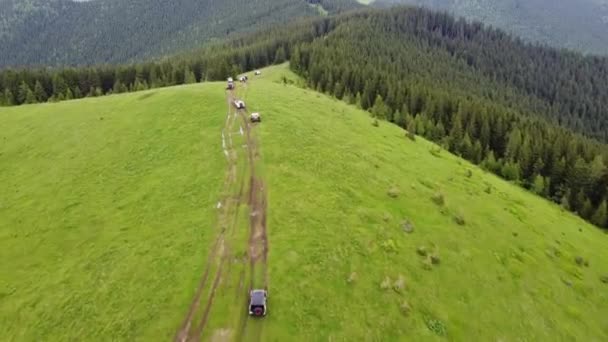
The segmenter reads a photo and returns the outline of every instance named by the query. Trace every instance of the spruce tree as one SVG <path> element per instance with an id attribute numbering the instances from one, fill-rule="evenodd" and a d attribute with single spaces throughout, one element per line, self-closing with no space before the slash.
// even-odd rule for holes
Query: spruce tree
<path id="1" fill-rule="evenodd" d="M 32 92 L 28 85 L 23 81 L 22 81 L 19 87 L 17 96 L 17 100 L 18 104 L 28 103 L 32 103 L 31 102 L 27 102 L 28 98 L 28 93 Z"/>
<path id="2" fill-rule="evenodd" d="M 48 98 L 48 96 L 41 83 L 39 82 L 41 81 L 36 81 L 34 89 L 34 94 L 37 101 L 38 102 L 46 102 Z"/>
<path id="3" fill-rule="evenodd" d="M 187 84 L 191 84 L 196 83 L 196 78 L 193 72 L 190 68 L 186 67 L 184 73 L 184 83 Z"/>
<path id="4" fill-rule="evenodd" d="M 384 103 L 382 96 L 378 95 L 377 95 L 375 99 L 373 107 L 371 109 L 372 116 L 378 119 L 382 120 L 386 119 L 386 115 L 387 109 L 386 105 Z"/>
<path id="5" fill-rule="evenodd" d="M 63 99 L 68 89 L 68 87 L 64 79 L 59 74 L 55 74 L 53 77 L 52 81 L 53 87 L 53 94 L 58 100 L 59 98 Z"/>
<path id="6" fill-rule="evenodd" d="M 23 103 L 29 104 L 33 104 L 38 102 L 36 99 L 34 92 L 28 87 L 28 89 L 26 95 L 25 102 Z"/>
<path id="7" fill-rule="evenodd" d="M 585 219 L 590 219 L 594 213 L 594 209 L 591 202 L 588 198 L 586 198 L 583 203 L 582 207 L 579 214 L 580 214 L 581 217 Z"/>
<path id="8" fill-rule="evenodd" d="M 532 187 L 532 191 L 537 194 L 539 195 L 543 195 L 545 190 L 545 180 L 542 175 L 537 174 L 534 178 Z"/>
<path id="9" fill-rule="evenodd" d="M 607 221 L 608 217 L 607 206 L 606 200 L 602 200 L 602 201 L 591 218 L 591 222 L 599 227 L 606 227 L 608 223 Z"/>

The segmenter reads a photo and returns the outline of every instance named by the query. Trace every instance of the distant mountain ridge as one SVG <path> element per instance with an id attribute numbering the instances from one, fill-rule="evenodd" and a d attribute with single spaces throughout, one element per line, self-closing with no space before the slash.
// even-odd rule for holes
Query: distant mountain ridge
<path id="1" fill-rule="evenodd" d="M 468 19 L 477 20 L 502 29 L 530 41 L 543 43 L 556 47 L 572 49 L 585 53 L 600 54 L 608 54 L 608 0 L 461 0 L 376 0 L 375 4 L 379 6 L 394 4 L 407 4 L 428 7 L 434 9 L 445 10 L 458 16 L 462 16 Z"/>
<path id="2" fill-rule="evenodd" d="M 159 0 L 96 0 L 75 2 L 71 0 L 0 0 L 0 67 L 43 65 L 79 65 L 129 62 L 146 58 L 166 55 L 196 47 L 215 39 L 220 39 L 233 32 L 250 31 L 265 25 L 283 23 L 297 17 L 320 16 L 319 10 L 311 6 L 304 0 L 175 0 L 171 1 Z M 322 5 L 330 12 L 356 4 L 350 0 L 323 0 Z"/>

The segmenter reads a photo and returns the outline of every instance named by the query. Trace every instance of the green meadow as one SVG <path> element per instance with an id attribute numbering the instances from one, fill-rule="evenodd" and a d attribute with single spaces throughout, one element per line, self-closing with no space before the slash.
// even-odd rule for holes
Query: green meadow
<path id="1" fill-rule="evenodd" d="M 234 271 L 220 286 L 203 339 L 282 341 L 515 341 L 608 340 L 608 285 L 601 280 L 608 275 L 608 238 L 605 233 L 547 201 L 490 174 L 420 138 L 409 140 L 401 128 L 382 121 L 376 128 L 367 113 L 328 96 L 300 87 L 301 82 L 283 65 L 266 69 L 237 92 L 252 112 L 260 112 L 264 121 L 253 129 L 259 154 L 256 170 L 265 183 L 267 198 L 269 313 L 265 319 L 247 322 L 255 334 L 240 334 L 246 299 Z M 171 340 L 187 311 L 216 237 L 217 204 L 227 170 L 220 137 L 226 116 L 226 96 L 223 83 L 208 83 L 57 103 L 0 109 L 0 341 L 129 340 Z M 234 253 L 246 251 L 244 233 L 233 237 Z M 246 233 L 248 222 L 242 212 L 238 229 Z M 234 257 L 234 270 L 245 270 Z"/>

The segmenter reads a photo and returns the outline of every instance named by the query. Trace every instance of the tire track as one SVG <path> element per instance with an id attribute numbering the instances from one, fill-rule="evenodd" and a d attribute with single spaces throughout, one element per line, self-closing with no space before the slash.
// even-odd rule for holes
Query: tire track
<path id="1" fill-rule="evenodd" d="M 238 110 L 238 112 L 245 128 L 245 134 L 247 141 L 248 157 L 250 169 L 249 180 L 249 196 L 248 200 L 250 208 L 250 227 L 248 243 L 248 253 L 250 278 L 249 289 L 262 287 L 268 291 L 268 272 L 267 267 L 269 246 L 267 234 L 266 220 L 267 214 L 267 202 L 266 191 L 263 180 L 256 173 L 255 165 L 259 155 L 257 142 L 252 133 L 253 125 L 248 119 L 250 115 L 248 109 Z M 242 339 L 245 335 L 258 341 L 261 340 L 261 329 L 256 329 L 250 332 L 247 315 L 241 321 L 237 335 L 237 339 Z M 259 276 L 258 271 L 260 271 L 262 279 L 256 282 L 256 276 Z"/>
<path id="2" fill-rule="evenodd" d="M 207 260 L 206 266 L 196 291 L 188 312 L 181 325 L 175 337 L 175 341 L 183 342 L 191 340 L 199 340 L 208 319 L 218 286 L 222 278 L 225 262 L 230 253 L 226 241 L 227 226 L 229 230 L 228 233 L 233 234 L 236 229 L 244 186 L 244 178 L 241 178 L 239 186 L 239 194 L 235 197 L 229 196 L 225 198 L 223 206 L 219 201 L 218 208 L 220 212 L 217 224 L 219 231 Z M 228 104 L 228 110 L 224 128 L 222 132 L 222 147 L 228 161 L 229 167 L 224 182 L 223 193 L 228 193 L 236 182 L 238 177 L 237 152 L 233 145 L 231 134 L 232 127 L 236 121 L 237 114 L 231 115 L 231 102 L 229 95 Z M 193 333 L 192 331 L 192 322 L 202 303 L 202 295 L 204 290 L 207 286 L 208 281 L 214 262 L 219 264 L 208 296 L 205 302 L 202 316 Z M 231 210 L 235 211 L 233 215 L 229 214 Z M 227 134 L 229 138 L 227 143 L 226 136 Z"/>

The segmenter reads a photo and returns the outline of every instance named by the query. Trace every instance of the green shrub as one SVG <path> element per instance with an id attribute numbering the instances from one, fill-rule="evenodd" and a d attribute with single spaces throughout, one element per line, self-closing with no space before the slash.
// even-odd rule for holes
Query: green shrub
<path id="1" fill-rule="evenodd" d="M 441 320 L 433 318 L 428 318 L 424 321 L 426 321 L 427 328 L 439 336 L 445 336 L 447 332 L 445 325 Z"/>
<path id="2" fill-rule="evenodd" d="M 393 285 L 393 290 L 394 290 L 399 293 L 403 290 L 404 290 L 406 286 L 405 279 L 402 275 L 400 275 Z"/>
<path id="3" fill-rule="evenodd" d="M 473 174 L 473 172 L 469 169 L 467 169 L 465 173 L 465 174 L 467 178 L 471 178 Z"/>
<path id="4" fill-rule="evenodd" d="M 357 274 L 356 272 L 352 272 L 349 277 L 347 281 L 349 283 L 354 283 L 357 279 Z"/>
<path id="5" fill-rule="evenodd" d="M 406 137 L 412 141 L 415 141 L 416 139 L 416 138 L 415 134 L 409 131 L 406 131 Z"/>
<path id="6" fill-rule="evenodd" d="M 404 232 L 408 233 L 412 233 L 414 231 L 414 227 L 413 223 L 406 219 L 406 220 L 403 221 L 401 225 Z"/>
<path id="7" fill-rule="evenodd" d="M 400 193 L 400 191 L 397 187 L 393 186 L 387 192 L 388 196 L 392 198 L 396 198 L 399 197 Z"/>
<path id="8" fill-rule="evenodd" d="M 411 311 L 411 307 L 408 302 L 404 300 L 404 301 L 401 302 L 400 307 L 400 311 L 406 316 L 408 316 Z"/>
<path id="9" fill-rule="evenodd" d="M 432 201 L 436 204 L 440 206 L 443 206 L 445 203 L 445 199 L 443 193 L 442 193 L 438 191 L 432 197 Z"/>
<path id="10" fill-rule="evenodd" d="M 430 260 L 433 265 L 438 265 L 440 262 L 440 258 L 438 254 L 433 254 L 430 256 Z"/>
<path id="11" fill-rule="evenodd" d="M 391 287 L 391 280 L 388 276 L 381 282 L 380 287 L 382 290 L 386 290 Z"/>
<path id="12" fill-rule="evenodd" d="M 432 155 L 439 158 L 440 157 L 441 149 L 442 148 L 439 147 L 435 148 L 431 148 L 429 151 Z"/>
<path id="13" fill-rule="evenodd" d="M 457 224 L 462 226 L 466 224 L 466 221 L 463 213 L 462 212 L 458 212 L 458 213 L 454 215 L 454 219 Z"/>
<path id="14" fill-rule="evenodd" d="M 426 248 L 427 247 L 421 246 L 417 248 L 417 253 L 421 256 L 427 256 L 428 252 Z"/>

